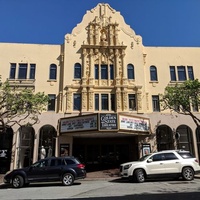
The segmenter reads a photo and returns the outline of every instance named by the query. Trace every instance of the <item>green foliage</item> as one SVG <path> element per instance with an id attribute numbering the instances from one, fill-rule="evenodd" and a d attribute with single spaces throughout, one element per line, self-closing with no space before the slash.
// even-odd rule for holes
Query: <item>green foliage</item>
<path id="1" fill-rule="evenodd" d="M 4 126 L 2 127 L 8 126 L 6 125 L 11 126 L 17 124 L 20 126 L 27 125 L 32 126 L 32 125 L 37 123 L 39 119 L 38 120 L 38 116 L 42 113 L 41 112 L 45 110 L 49 100 L 48 96 L 41 92 L 35 93 L 32 90 L 28 89 L 22 89 L 20 90 L 16 88 L 10 86 L 8 81 L 5 82 L 0 85 L 0 123 Z"/>
<path id="2" fill-rule="evenodd" d="M 200 103 L 200 83 L 198 79 L 194 80 L 188 80 L 182 83 L 183 84 L 178 84 L 170 86 L 167 86 L 165 89 L 164 95 L 161 95 L 161 104 L 164 110 L 169 109 L 172 111 L 174 111 L 180 114 L 189 115 L 191 116 L 196 124 L 198 124 L 200 121 L 193 113 L 191 109 L 193 107 L 199 107 Z"/>

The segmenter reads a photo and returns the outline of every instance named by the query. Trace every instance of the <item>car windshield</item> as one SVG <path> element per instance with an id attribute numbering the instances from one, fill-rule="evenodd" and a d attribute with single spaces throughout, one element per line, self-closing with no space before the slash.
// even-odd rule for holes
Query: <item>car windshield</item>
<path id="1" fill-rule="evenodd" d="M 147 154 L 143 156 L 139 159 L 139 161 L 143 161 L 147 159 L 151 154 Z"/>

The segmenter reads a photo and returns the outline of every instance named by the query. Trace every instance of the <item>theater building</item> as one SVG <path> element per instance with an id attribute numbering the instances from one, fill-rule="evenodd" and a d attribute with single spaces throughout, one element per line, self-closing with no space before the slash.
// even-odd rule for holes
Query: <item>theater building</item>
<path id="1" fill-rule="evenodd" d="M 31 127 L 7 127 L 7 133 L 0 133 L 0 162 L 4 164 L 0 165 L 0 174 L 10 169 L 27 166 L 40 159 L 41 146 L 45 146 L 46 156 L 53 156 L 74 155 L 86 164 L 88 170 L 94 170 L 109 167 L 118 167 L 120 163 L 132 160 L 136 160 L 147 152 L 153 152 L 168 149 L 183 149 L 190 150 L 200 160 L 200 133 L 190 117 L 167 111 L 163 111 L 159 102 L 159 94 L 163 94 L 165 87 L 172 84 L 181 83 L 186 80 L 200 78 L 200 48 L 186 47 L 147 47 L 143 45 L 141 36 L 137 35 L 131 27 L 127 25 L 122 15 L 107 4 L 101 3 L 85 13 L 80 23 L 75 26 L 71 33 L 67 33 L 64 37 L 63 44 L 54 45 L 7 43 L 0 43 L 0 62 L 2 81 L 8 80 L 11 86 L 17 88 L 30 88 L 35 92 L 44 92 L 51 98 L 46 111 L 39 116 L 39 123 Z M 192 112 L 200 118 L 198 107 L 191 107 Z"/>

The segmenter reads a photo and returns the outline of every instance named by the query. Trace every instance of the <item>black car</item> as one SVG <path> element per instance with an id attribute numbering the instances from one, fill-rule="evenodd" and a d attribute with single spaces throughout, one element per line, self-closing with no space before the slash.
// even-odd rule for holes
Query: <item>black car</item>
<path id="1" fill-rule="evenodd" d="M 34 182 L 49 182 L 60 181 L 66 186 L 72 185 L 74 182 L 74 180 L 86 178 L 86 174 L 85 165 L 81 163 L 74 157 L 51 157 L 49 158 L 42 159 L 28 167 L 24 168 L 16 169 L 12 171 L 7 173 L 4 177 L 4 183 L 9 184 L 10 184 L 15 188 L 19 188 Z"/>

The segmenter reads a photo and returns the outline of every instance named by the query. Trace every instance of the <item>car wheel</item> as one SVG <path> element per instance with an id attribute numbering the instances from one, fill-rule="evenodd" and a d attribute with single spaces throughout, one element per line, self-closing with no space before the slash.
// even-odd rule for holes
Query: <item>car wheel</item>
<path id="1" fill-rule="evenodd" d="M 141 183 L 145 181 L 145 174 L 143 170 L 141 169 L 137 169 L 134 174 L 135 181 L 139 183 Z"/>
<path id="2" fill-rule="evenodd" d="M 187 167 L 183 168 L 182 172 L 182 176 L 184 180 L 190 181 L 194 179 L 194 172 L 192 168 L 190 167 Z"/>
<path id="3" fill-rule="evenodd" d="M 63 175 L 63 177 L 62 181 L 63 185 L 68 186 L 72 185 L 74 182 L 74 177 L 71 173 L 67 173 Z"/>
<path id="4" fill-rule="evenodd" d="M 24 180 L 22 176 L 18 175 L 16 175 L 12 180 L 12 186 L 15 188 L 20 188 L 24 186 Z"/>

